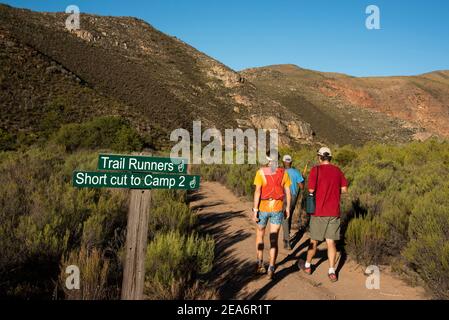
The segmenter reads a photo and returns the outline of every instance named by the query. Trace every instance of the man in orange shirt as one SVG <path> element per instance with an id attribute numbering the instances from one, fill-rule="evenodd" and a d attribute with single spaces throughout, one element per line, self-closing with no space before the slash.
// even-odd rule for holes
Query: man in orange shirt
<path id="1" fill-rule="evenodd" d="M 267 272 L 263 263 L 264 235 L 268 220 L 270 221 L 270 259 L 268 271 L 268 275 L 270 279 L 274 276 L 275 266 L 278 250 L 278 235 L 284 218 L 289 218 L 290 214 L 290 204 L 291 200 L 290 189 L 291 182 L 287 173 L 284 169 L 278 167 L 278 159 L 274 159 L 267 155 L 268 165 L 262 168 L 257 171 L 254 181 L 255 186 L 253 212 L 253 219 L 258 225 L 256 233 L 257 267 L 257 273 L 262 274 Z M 285 217 L 284 216 L 283 206 L 284 198 L 286 202 Z"/>

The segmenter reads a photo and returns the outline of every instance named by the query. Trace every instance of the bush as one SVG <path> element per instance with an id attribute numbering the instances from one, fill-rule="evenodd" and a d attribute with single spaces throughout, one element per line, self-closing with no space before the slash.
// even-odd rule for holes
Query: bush
<path id="1" fill-rule="evenodd" d="M 136 131 L 132 128 L 127 126 L 123 126 L 116 134 L 115 139 L 111 146 L 110 146 L 112 150 L 123 151 L 137 151 L 142 149 L 143 145 L 143 140 Z"/>
<path id="2" fill-rule="evenodd" d="M 216 181 L 222 183 L 231 190 L 238 196 L 242 196 L 249 199 L 252 197 L 253 189 L 253 182 L 255 174 L 259 166 L 246 164 L 240 165 L 233 164 L 235 165 L 202 165 L 194 168 L 194 172 L 201 175 L 202 179 L 212 181 Z"/>
<path id="3" fill-rule="evenodd" d="M 109 262 L 102 251 L 95 248 L 90 250 L 83 247 L 79 249 L 71 251 L 68 256 L 63 258 L 61 262 L 61 272 L 59 278 L 59 284 L 65 295 L 65 299 L 70 300 L 101 300 L 113 298 L 118 298 L 119 291 L 118 288 L 108 288 Z M 80 272 L 80 290 L 69 290 L 66 286 L 66 280 L 69 275 L 65 272 L 67 267 L 72 265 L 77 266 Z"/>
<path id="4" fill-rule="evenodd" d="M 72 152 L 79 149 L 100 149 L 98 148 L 111 149 L 117 151 L 137 151 L 142 149 L 144 141 L 134 129 L 130 127 L 129 122 L 123 119 L 115 117 L 101 117 L 90 121 L 79 124 L 69 124 L 62 126 L 54 136 L 53 141 L 65 147 L 67 151 Z"/>
<path id="5" fill-rule="evenodd" d="M 196 217 L 192 212 L 189 207 L 184 201 L 184 199 L 177 199 L 182 192 L 174 193 L 173 190 L 154 190 L 153 195 L 151 213 L 149 217 L 149 232 L 150 236 L 154 236 L 158 232 L 178 231 L 182 233 L 186 233 L 192 230 L 196 222 Z"/>
<path id="6" fill-rule="evenodd" d="M 0 129 L 0 151 L 7 151 L 14 150 L 16 147 L 16 143 L 15 138 L 13 135 L 2 129 Z"/>
<path id="7" fill-rule="evenodd" d="M 427 194 L 421 199 L 417 203 L 410 218 L 410 222 L 409 233 L 410 241 L 404 251 L 405 258 L 416 271 L 438 298 L 449 299 L 449 184 L 446 183 L 444 187 Z"/>
<path id="8" fill-rule="evenodd" d="M 171 232 L 158 234 L 153 241 L 147 247 L 146 266 L 145 294 L 154 299 L 181 299 L 192 298 L 192 292 L 188 293 L 187 288 L 191 287 L 195 282 L 196 275 L 208 273 L 211 270 L 214 256 L 214 240 L 210 237 L 200 238 L 197 234 L 182 235 L 178 232 Z"/>
<path id="9" fill-rule="evenodd" d="M 359 261 L 363 261 L 367 264 L 380 264 L 382 261 L 386 241 L 385 234 L 385 225 L 377 218 L 372 219 L 364 218 L 355 218 L 350 221 L 345 235 L 345 239 L 347 243 L 347 250 Z"/>
<path id="10" fill-rule="evenodd" d="M 151 240 L 148 246 L 146 261 L 146 271 L 145 294 L 153 299 L 186 299 L 211 298 L 215 297 L 214 290 L 207 289 L 206 284 L 196 279 L 200 275 L 206 273 L 210 270 L 214 256 L 214 242 L 210 237 L 202 238 L 195 234 L 193 230 L 196 224 L 196 216 L 186 203 L 186 192 L 182 190 L 154 190 L 152 194 L 152 207 L 149 219 L 149 236 Z"/>
<path id="11" fill-rule="evenodd" d="M 347 146 L 339 150 L 335 153 L 334 160 L 337 165 L 342 166 L 344 167 L 349 165 L 353 161 L 357 158 L 357 153 L 353 150 L 352 150 L 350 146 Z"/>

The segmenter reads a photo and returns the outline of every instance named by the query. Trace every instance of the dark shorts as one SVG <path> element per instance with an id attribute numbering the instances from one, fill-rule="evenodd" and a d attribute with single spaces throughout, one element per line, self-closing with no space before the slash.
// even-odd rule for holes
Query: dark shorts
<path id="1" fill-rule="evenodd" d="M 313 216 L 312 214 L 310 222 L 310 235 L 312 240 L 322 241 L 325 239 L 340 240 L 340 217 L 327 217 Z"/>

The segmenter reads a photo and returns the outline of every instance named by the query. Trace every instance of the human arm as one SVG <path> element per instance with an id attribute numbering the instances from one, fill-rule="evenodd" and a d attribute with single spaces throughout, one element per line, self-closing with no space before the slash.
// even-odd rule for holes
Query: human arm
<path id="1" fill-rule="evenodd" d="M 252 216 L 254 221 L 257 223 L 259 221 L 258 216 L 258 211 L 260 199 L 261 193 L 261 187 L 260 185 L 256 185 L 255 188 L 253 202 L 253 211 L 252 209 L 253 214 Z"/>
<path id="2" fill-rule="evenodd" d="M 290 216 L 291 198 L 291 193 L 290 188 L 289 186 L 284 186 L 285 195 L 286 199 L 286 206 L 285 213 L 287 220 Z"/>
<path id="3" fill-rule="evenodd" d="M 308 179 L 308 186 L 307 184 L 308 192 L 310 193 L 314 193 L 316 188 L 317 179 L 316 174 L 317 174 L 316 169 L 317 171 L 316 167 L 313 167 L 310 172 Z"/>
<path id="4" fill-rule="evenodd" d="M 303 175 L 297 170 L 296 169 L 297 179 L 297 185 L 299 190 L 303 191 L 305 187 L 305 181 Z"/>

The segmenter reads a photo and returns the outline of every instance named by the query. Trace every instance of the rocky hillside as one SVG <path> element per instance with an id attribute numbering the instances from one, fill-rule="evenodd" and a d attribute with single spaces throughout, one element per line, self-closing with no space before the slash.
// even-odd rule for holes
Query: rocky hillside
<path id="1" fill-rule="evenodd" d="M 249 69 L 242 72 L 244 76 L 254 83 L 263 91 L 282 103 L 304 120 L 310 123 L 317 134 L 317 138 L 336 143 L 340 142 L 359 143 L 367 140 L 390 141 L 407 141 L 409 138 L 423 140 L 433 135 L 449 137 L 449 71 L 441 71 L 413 77 L 392 77 L 358 78 L 340 74 L 319 72 L 303 69 L 293 65 L 277 65 L 261 68 Z"/>
<path id="2" fill-rule="evenodd" d="M 70 31 L 65 28 L 66 13 L 40 13 L 0 5 L 0 66 L 1 105 L 0 128 L 20 135 L 40 135 L 45 131 L 66 122 L 79 122 L 103 114 L 119 115 L 130 119 L 140 131 L 159 138 L 159 143 L 166 141 L 174 128 L 192 128 L 192 120 L 202 120 L 203 128 L 210 127 L 223 128 L 252 127 L 277 128 L 282 134 L 282 142 L 286 144 L 312 142 L 312 128 L 285 107 L 267 96 L 239 74 L 174 37 L 163 34 L 145 22 L 134 18 L 108 17 L 81 14 L 81 30 Z"/>
<path id="3" fill-rule="evenodd" d="M 442 72 L 413 77 L 381 78 L 355 78 L 343 75 L 310 71 L 289 65 L 273 66 L 236 72 L 178 39 L 159 32 L 143 20 L 123 17 L 109 17 L 81 14 L 81 30 L 70 31 L 65 28 L 66 13 L 41 13 L 0 5 L 0 116 L 0 133 L 4 131 L 22 141 L 45 140 L 64 123 L 81 122 L 102 115 L 116 115 L 129 119 L 139 132 L 149 137 L 155 147 L 167 146 L 170 132 L 177 128 L 192 128 L 192 120 L 201 120 L 204 128 L 263 128 L 280 130 L 282 144 L 310 143 L 361 144 L 371 140 L 399 142 L 426 138 L 433 134 L 449 136 L 448 105 L 448 72 Z"/>

